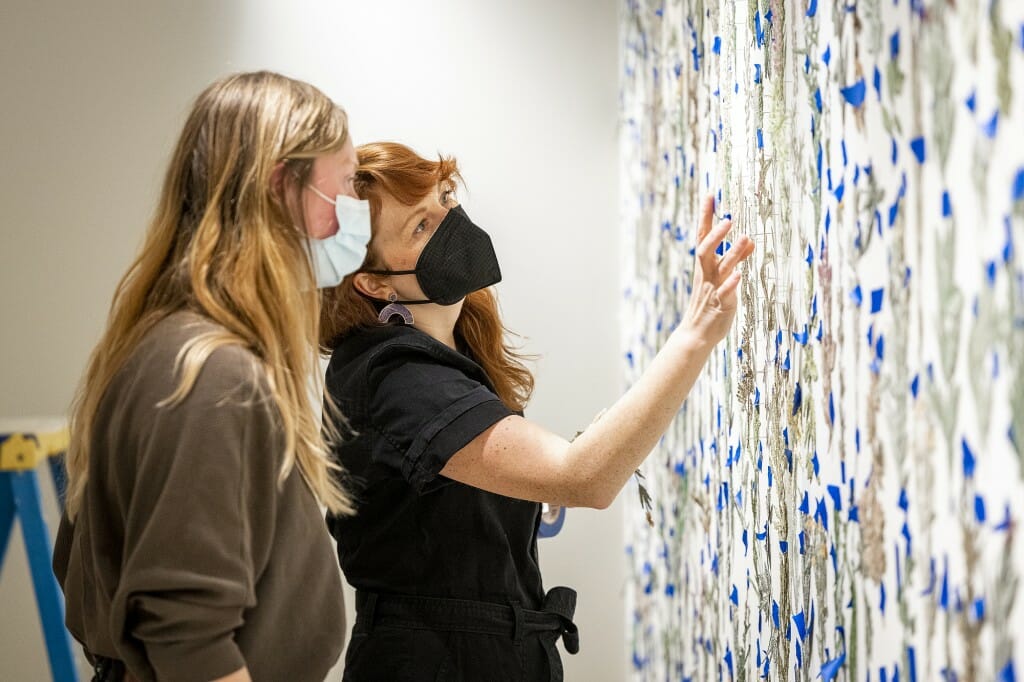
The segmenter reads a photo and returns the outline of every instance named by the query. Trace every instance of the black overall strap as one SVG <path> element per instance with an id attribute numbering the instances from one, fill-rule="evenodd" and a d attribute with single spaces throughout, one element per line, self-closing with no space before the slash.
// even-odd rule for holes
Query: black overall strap
<path id="1" fill-rule="evenodd" d="M 385 594 L 357 591 L 356 596 L 357 617 L 353 633 L 370 633 L 375 626 L 383 625 L 392 627 L 499 635 L 511 638 L 519 644 L 526 635 L 537 635 L 547 652 L 552 682 L 562 682 L 563 668 L 555 645 L 560 637 L 568 654 L 576 654 L 579 650 L 579 636 L 577 627 L 572 620 L 576 603 L 576 591 L 566 587 L 555 587 L 545 595 L 541 610 L 522 609 L 516 601 L 508 606 L 500 604 L 480 601 Z"/>

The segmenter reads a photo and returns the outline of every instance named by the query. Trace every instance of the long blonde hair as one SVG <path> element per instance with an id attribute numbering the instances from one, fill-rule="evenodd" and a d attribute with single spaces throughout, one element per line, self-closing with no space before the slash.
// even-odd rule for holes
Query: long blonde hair
<path id="1" fill-rule="evenodd" d="M 149 329 L 172 312 L 191 309 L 222 327 L 194 339 L 182 349 L 178 359 L 180 378 L 176 391 L 162 404 L 177 402 L 187 396 L 206 360 L 218 347 L 241 346 L 253 352 L 265 377 L 286 440 L 279 480 L 283 481 L 296 466 L 320 503 L 335 513 L 351 513 L 352 507 L 338 480 L 340 471 L 329 455 L 329 444 L 310 402 L 310 379 L 323 392 L 317 357 L 320 305 L 303 230 L 294 223 L 304 220 L 287 206 L 307 180 L 315 156 L 341 149 L 348 137 L 346 112 L 313 86 L 271 72 L 235 74 L 213 83 L 197 98 L 181 134 L 166 174 L 157 209 L 139 254 L 116 288 L 105 333 L 93 352 L 72 408 L 66 508 L 70 519 L 79 511 L 88 479 L 91 435 L 98 406 L 112 379 Z M 271 190 L 273 181 L 285 171 L 284 195 Z"/>
<path id="2" fill-rule="evenodd" d="M 357 147 L 359 165 L 355 180 L 355 190 L 360 197 L 369 201 L 374 222 L 371 228 L 375 233 L 383 195 L 389 195 L 406 205 L 413 205 L 438 189 L 454 189 L 462 180 L 456 159 L 442 156 L 438 161 L 426 160 L 407 146 L 392 142 L 377 142 Z M 455 327 L 455 332 L 465 343 L 492 383 L 499 398 L 511 409 L 523 410 L 530 399 L 534 386 L 534 378 L 523 361 L 530 358 L 520 353 L 508 343 L 507 334 L 499 313 L 497 298 L 490 287 L 468 294 Z M 354 275 L 348 275 L 339 286 L 324 292 L 320 334 L 321 351 L 328 353 L 348 334 L 356 330 L 381 326 L 378 316 L 379 306 L 358 293 L 354 285 Z M 372 239 L 362 268 L 381 268 L 383 263 Z"/>

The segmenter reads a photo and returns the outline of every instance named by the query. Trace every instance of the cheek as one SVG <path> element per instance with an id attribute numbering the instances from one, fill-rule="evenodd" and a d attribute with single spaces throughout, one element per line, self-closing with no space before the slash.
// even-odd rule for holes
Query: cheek
<path id="1" fill-rule="evenodd" d="M 392 270 L 411 270 L 415 268 L 419 255 L 420 249 L 394 243 L 383 243 L 377 245 L 376 250 Z"/>
<path id="2" fill-rule="evenodd" d="M 306 229 L 309 236 L 315 239 L 321 239 L 334 235 L 338 230 L 338 225 L 334 207 L 321 200 L 314 202 L 307 200 L 304 206 L 304 212 Z"/>

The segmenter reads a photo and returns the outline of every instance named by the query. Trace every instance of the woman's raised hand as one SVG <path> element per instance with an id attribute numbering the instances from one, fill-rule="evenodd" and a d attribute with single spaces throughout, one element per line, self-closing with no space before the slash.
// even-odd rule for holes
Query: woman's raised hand
<path id="1" fill-rule="evenodd" d="M 741 236 L 721 258 L 715 253 L 732 228 L 732 220 L 724 220 L 713 226 L 714 208 L 714 197 L 708 196 L 704 201 L 696 251 L 696 264 L 691 295 L 683 321 L 682 328 L 702 342 L 713 345 L 723 339 L 729 331 L 737 309 L 737 299 L 736 290 L 741 277 L 736 267 L 754 252 L 754 243 L 746 236 Z"/>

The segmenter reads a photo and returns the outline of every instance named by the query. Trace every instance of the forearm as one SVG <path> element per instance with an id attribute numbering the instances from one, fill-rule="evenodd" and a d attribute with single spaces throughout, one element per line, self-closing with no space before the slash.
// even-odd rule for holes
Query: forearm
<path id="1" fill-rule="evenodd" d="M 572 442 L 565 455 L 566 470 L 592 506 L 605 507 L 611 502 L 663 435 L 696 381 L 714 346 L 685 328 L 679 328 L 669 339 L 637 382 L 597 421 Z"/>

